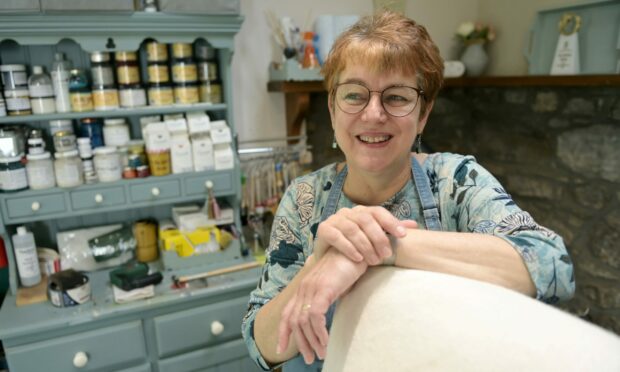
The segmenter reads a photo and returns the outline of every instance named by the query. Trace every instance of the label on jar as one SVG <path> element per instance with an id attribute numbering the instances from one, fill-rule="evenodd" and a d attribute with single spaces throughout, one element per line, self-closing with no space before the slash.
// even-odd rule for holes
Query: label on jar
<path id="1" fill-rule="evenodd" d="M 8 88 L 10 87 L 14 87 L 27 85 L 27 75 L 25 71 L 2 71 L 2 81 L 4 86 Z"/>
<path id="2" fill-rule="evenodd" d="M 151 175 L 156 176 L 161 176 L 170 174 L 171 163 L 170 160 L 170 151 L 163 151 L 161 152 L 148 152 L 148 159 L 150 171 Z"/>
<path id="3" fill-rule="evenodd" d="M 74 187 L 83 183 L 81 171 L 79 164 L 75 163 L 74 161 L 62 160 L 56 160 L 55 170 L 57 183 L 59 187 Z"/>
<path id="4" fill-rule="evenodd" d="M 167 65 L 153 64 L 148 66 L 148 76 L 149 82 L 154 83 L 165 83 L 169 82 L 170 77 L 169 76 L 169 71 Z"/>
<path id="5" fill-rule="evenodd" d="M 181 87 L 175 87 L 174 90 L 175 102 L 182 104 L 191 104 L 199 102 L 199 94 L 197 86 L 183 86 Z"/>
<path id="6" fill-rule="evenodd" d="M 173 53 L 173 57 L 178 58 L 191 58 L 192 56 L 192 46 L 191 44 L 183 43 L 173 43 L 172 48 Z"/>
<path id="7" fill-rule="evenodd" d="M 137 66 L 122 65 L 117 67 L 117 71 L 118 83 L 128 85 L 132 84 L 136 84 L 140 82 L 140 77 L 139 70 Z"/>
<path id="8" fill-rule="evenodd" d="M 154 106 L 167 105 L 172 105 L 174 102 L 174 98 L 172 88 L 168 87 L 164 88 L 149 88 L 148 92 L 149 104 Z"/>
<path id="9" fill-rule="evenodd" d="M 45 85 L 29 86 L 29 94 L 31 98 L 44 97 L 53 97 L 54 95 L 53 86 L 51 85 L 43 84 Z"/>
<path id="10" fill-rule="evenodd" d="M 54 187 L 55 183 L 53 167 L 52 161 L 50 159 L 49 161 L 39 162 L 33 162 L 29 161 L 27 168 L 27 174 L 30 188 L 35 189 L 41 189 Z"/>
<path id="11" fill-rule="evenodd" d="M 90 111 L 93 110 L 93 98 L 91 92 L 74 92 L 70 93 L 71 105 L 73 111 L 78 112 Z"/>
<path id="12" fill-rule="evenodd" d="M 146 95 L 144 89 L 140 88 L 136 88 L 132 89 L 119 89 L 120 101 L 120 105 L 123 107 L 138 107 L 146 105 Z"/>
<path id="13" fill-rule="evenodd" d="M 25 167 L 22 167 L 15 169 L 0 171 L 0 187 L 5 191 L 11 191 L 20 190 L 28 187 L 27 175 Z"/>
<path id="14" fill-rule="evenodd" d="M 7 97 L 6 100 L 6 105 L 7 109 L 9 112 L 14 111 L 29 110 L 31 109 L 30 100 L 26 97 L 17 97 L 11 98 Z"/>
<path id="15" fill-rule="evenodd" d="M 197 69 L 195 64 L 179 63 L 181 64 L 176 64 L 172 66 L 172 78 L 174 82 L 195 82 L 197 79 Z"/>
<path id="16" fill-rule="evenodd" d="M 112 125 L 106 124 L 103 129 L 104 141 L 107 146 L 125 146 L 130 140 L 129 129 L 127 124 L 122 124 Z"/>
<path id="17" fill-rule="evenodd" d="M 122 175 L 122 171 L 118 155 L 112 156 L 105 156 L 95 155 L 95 169 L 100 181 L 103 182 L 113 182 L 121 179 Z"/>
<path id="18" fill-rule="evenodd" d="M 101 111 L 108 110 L 117 109 L 119 106 L 119 102 L 118 91 L 115 89 L 105 89 L 103 90 L 96 90 L 92 92 L 95 110 Z"/>

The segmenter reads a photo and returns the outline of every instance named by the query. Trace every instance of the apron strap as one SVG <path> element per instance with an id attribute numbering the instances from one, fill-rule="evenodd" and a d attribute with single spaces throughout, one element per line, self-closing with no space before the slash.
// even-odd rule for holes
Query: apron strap
<path id="1" fill-rule="evenodd" d="M 430 181 L 424 170 L 415 158 L 414 156 L 411 159 L 413 178 L 423 210 L 423 215 L 427 229 L 430 230 L 440 231 L 442 230 L 440 218 L 438 209 L 430 187 Z"/>

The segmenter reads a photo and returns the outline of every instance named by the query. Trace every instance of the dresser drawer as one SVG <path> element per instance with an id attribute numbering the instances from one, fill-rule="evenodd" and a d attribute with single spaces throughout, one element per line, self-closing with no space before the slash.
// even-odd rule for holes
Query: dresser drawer
<path id="1" fill-rule="evenodd" d="M 6 204 L 9 218 L 18 218 L 48 215 L 56 213 L 60 213 L 66 211 L 65 199 L 63 193 L 56 193 L 54 194 L 48 194 L 19 198 L 6 199 Z"/>
<path id="2" fill-rule="evenodd" d="M 175 372 L 204 371 L 249 372 L 256 372 L 261 371 L 254 363 L 249 356 L 245 342 L 241 339 L 237 339 L 226 343 L 165 359 L 158 362 L 159 372 Z"/>
<path id="3" fill-rule="evenodd" d="M 248 298 L 244 297 L 218 303 L 154 318 L 155 334 L 159 357 L 165 357 L 241 337 L 241 320 L 247 309 Z"/>
<path id="4" fill-rule="evenodd" d="M 167 180 L 169 181 L 157 182 L 153 182 L 135 185 L 130 186 L 130 190 L 131 200 L 134 202 L 139 202 L 154 201 L 180 197 L 180 180 Z"/>
<path id="5" fill-rule="evenodd" d="M 89 209 L 102 207 L 106 207 L 125 204 L 126 200 L 123 186 L 119 186 L 117 187 L 103 188 L 91 190 L 79 191 L 75 191 L 71 192 L 71 199 L 72 207 L 77 210 L 84 209 Z"/>
<path id="6" fill-rule="evenodd" d="M 215 195 L 219 196 L 232 194 L 234 193 L 233 186 L 233 172 L 227 171 L 222 171 L 218 172 L 215 172 L 195 177 L 187 178 L 185 182 L 185 195 L 206 195 L 207 188 L 206 185 L 207 181 L 211 181 L 213 184 L 213 190 Z"/>
<path id="7" fill-rule="evenodd" d="M 146 352 L 141 322 L 137 321 L 76 334 L 7 349 L 6 354 L 11 370 L 20 371 L 39 371 L 43 368 L 47 371 L 69 371 L 118 370 L 122 367 L 126 367 L 146 362 Z M 78 369 L 80 362 L 85 363 L 82 367 Z"/>

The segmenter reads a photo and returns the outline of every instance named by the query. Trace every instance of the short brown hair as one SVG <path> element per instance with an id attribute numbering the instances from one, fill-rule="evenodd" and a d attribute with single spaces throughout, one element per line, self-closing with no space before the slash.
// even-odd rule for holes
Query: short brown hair
<path id="1" fill-rule="evenodd" d="M 426 98 L 421 100 L 421 115 L 425 114 L 428 107 L 426 103 L 434 101 L 443 81 L 443 73 L 444 65 L 438 48 L 429 35 L 425 27 L 398 13 L 385 10 L 363 18 L 339 36 L 334 43 L 321 71 L 325 79 L 325 85 L 328 91 L 332 94 L 341 73 L 349 62 L 355 60 L 364 61 L 369 67 L 379 72 L 394 71 L 406 74 L 416 75 L 418 87 L 424 90 Z"/>

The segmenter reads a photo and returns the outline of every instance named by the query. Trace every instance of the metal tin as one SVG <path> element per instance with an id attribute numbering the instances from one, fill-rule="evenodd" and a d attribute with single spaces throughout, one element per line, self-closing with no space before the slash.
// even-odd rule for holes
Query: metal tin
<path id="1" fill-rule="evenodd" d="M 218 79 L 218 71 L 217 64 L 213 61 L 202 62 L 198 63 L 198 77 L 200 81 L 210 81 Z"/>
<path id="2" fill-rule="evenodd" d="M 192 50 L 192 44 L 186 43 L 173 43 L 172 46 L 172 54 L 173 58 L 177 58 L 181 59 L 188 58 L 192 58 L 193 55 Z"/>
<path id="3" fill-rule="evenodd" d="M 115 53 L 115 58 L 117 62 L 122 61 L 126 61 L 124 62 L 131 61 L 137 61 L 137 53 L 133 51 L 119 51 Z"/>
<path id="4" fill-rule="evenodd" d="M 172 79 L 174 83 L 191 83 L 196 82 L 198 77 L 196 64 L 189 60 L 178 60 L 173 63 L 172 68 Z"/>
<path id="5" fill-rule="evenodd" d="M 164 62 L 168 60 L 168 55 L 167 44 L 159 43 L 155 41 L 146 42 L 147 60 L 149 62 Z"/>
<path id="6" fill-rule="evenodd" d="M 147 67 L 148 83 L 169 83 L 170 79 L 169 69 L 167 63 L 149 63 Z"/>
<path id="7" fill-rule="evenodd" d="M 23 190 L 28 188 L 28 183 L 27 174 L 23 159 L 23 154 L 18 155 L 20 156 L 4 158 L 0 158 L 0 189 L 3 191 L 16 191 Z"/>
<path id="8" fill-rule="evenodd" d="M 16 88 L 18 89 L 5 90 L 4 94 L 6 101 L 6 110 L 9 116 L 13 116 L 28 115 L 32 114 L 31 103 L 29 97 L 29 92 L 27 87 Z"/>
<path id="9" fill-rule="evenodd" d="M 168 84 L 151 84 L 148 89 L 148 95 L 149 105 L 153 106 L 172 105 L 174 102 L 174 96 L 172 86 Z"/>
<path id="10" fill-rule="evenodd" d="M 93 87 L 92 94 L 94 110 L 98 111 L 102 111 L 118 109 L 119 107 L 119 99 L 118 90 L 113 86 L 103 86 Z"/>
<path id="11" fill-rule="evenodd" d="M 200 85 L 200 101 L 208 103 L 218 104 L 223 102 L 221 84 L 218 82 L 206 82 Z"/>
<path id="12" fill-rule="evenodd" d="M 199 91 L 197 83 L 189 83 L 187 84 L 178 84 L 174 86 L 174 93 L 175 103 L 182 104 L 193 104 L 199 102 Z"/>

